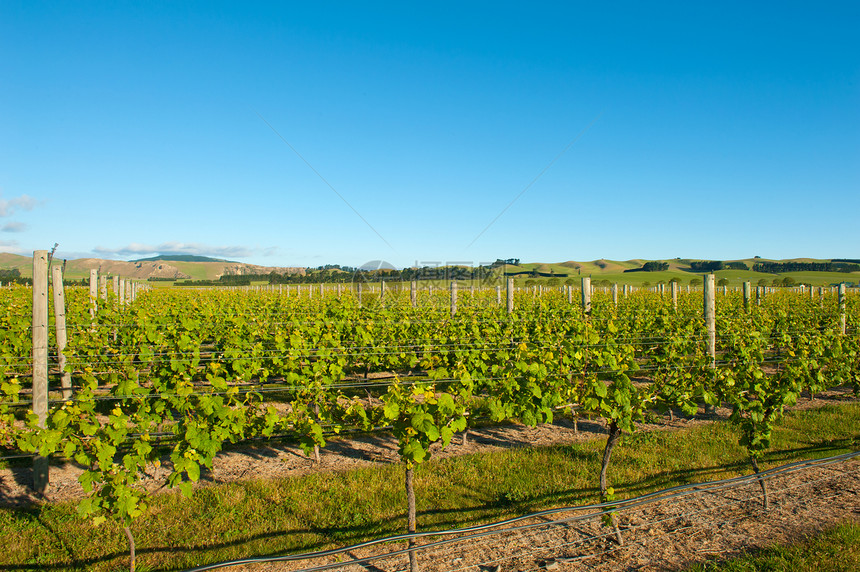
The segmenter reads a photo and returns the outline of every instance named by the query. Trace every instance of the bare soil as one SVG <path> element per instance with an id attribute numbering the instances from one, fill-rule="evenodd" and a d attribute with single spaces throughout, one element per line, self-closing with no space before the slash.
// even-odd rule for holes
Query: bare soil
<path id="1" fill-rule="evenodd" d="M 772 480 L 771 511 L 762 511 L 758 484 L 728 491 L 725 495 L 702 495 L 664 502 L 621 514 L 620 519 L 624 547 L 617 546 L 614 535 L 607 535 L 599 520 L 552 526 L 522 534 L 495 535 L 469 543 L 452 544 L 449 549 L 422 554 L 422 571 L 485 570 L 675 570 L 706 558 L 723 557 L 779 542 L 793 541 L 846 520 L 860 521 L 860 462 L 850 462 L 828 468 L 812 469 Z M 346 470 L 398 461 L 396 440 L 386 433 L 331 440 L 321 452 L 320 463 L 316 463 L 297 447 L 283 444 L 236 448 L 217 455 L 212 470 L 202 476 L 200 486 L 249 478 L 262 479 Z M 603 422 L 580 419 L 576 428 L 570 418 L 561 418 L 552 424 L 529 427 L 517 423 L 471 429 L 465 444 L 458 435 L 446 449 L 434 451 L 434 458 L 520 447 L 582 442 L 607 434 Z M 25 506 L 35 502 L 72 500 L 85 495 L 77 479 L 84 469 L 72 462 L 51 462 L 49 487 L 41 498 L 30 489 L 32 476 L 29 467 L 16 467 L 0 470 L 0 506 Z M 638 425 L 638 430 L 678 430 L 727 417 L 729 410 L 719 408 L 714 415 L 664 417 L 655 423 Z M 854 398 L 849 390 L 839 388 L 803 400 L 793 409 L 808 409 Z M 383 572 L 404 569 L 405 560 L 398 559 L 342 568 Z M 151 491 L 161 488 L 168 473 L 166 461 L 143 481 Z M 282 563 L 233 568 L 247 570 L 295 570 L 299 567 Z M 346 559 L 378 554 L 372 553 L 342 557 Z"/>
<path id="2" fill-rule="evenodd" d="M 418 550 L 421 572 L 463 572 L 467 571 L 518 572 L 549 570 L 568 572 L 590 570 L 602 572 L 650 571 L 657 572 L 684 570 L 697 563 L 713 560 L 718 562 L 776 545 L 801 542 L 842 522 L 860 522 L 860 461 L 853 460 L 824 467 L 809 468 L 767 480 L 771 508 L 763 509 L 761 490 L 756 482 L 726 490 L 702 492 L 679 498 L 659 501 L 641 508 L 621 511 L 617 515 L 623 545 L 619 545 L 614 532 L 597 517 L 565 522 L 558 520 L 575 516 L 575 512 L 554 516 L 552 522 L 531 521 L 538 526 L 527 530 L 500 531 L 492 535 Z M 394 544 L 340 555 L 343 565 L 331 569 L 346 572 L 391 572 L 409 570 L 406 555 L 388 557 L 384 555 L 406 548 L 405 544 Z M 339 562 L 332 557 L 297 563 L 263 563 L 233 568 L 245 571 L 283 572 Z M 425 545 L 439 538 L 422 541 Z"/>

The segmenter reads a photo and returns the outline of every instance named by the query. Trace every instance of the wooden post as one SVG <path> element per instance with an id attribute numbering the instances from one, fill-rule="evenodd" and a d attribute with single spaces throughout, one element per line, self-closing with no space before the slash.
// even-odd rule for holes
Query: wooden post
<path id="1" fill-rule="evenodd" d="M 63 390 L 63 399 L 67 400 L 71 398 L 71 382 L 70 373 L 65 371 L 66 359 L 64 352 L 67 344 L 67 336 L 64 291 L 62 272 L 61 267 L 55 266 L 52 270 L 53 301 L 55 320 L 55 328 L 57 347 L 58 367 L 61 372 L 61 386 Z"/>
<path id="2" fill-rule="evenodd" d="M 582 306 L 583 310 L 586 314 L 590 314 L 591 308 L 591 277 L 582 277 L 581 282 L 581 290 Z"/>
<path id="3" fill-rule="evenodd" d="M 844 282 L 839 284 L 838 289 L 838 301 L 840 310 L 841 318 L 841 334 L 844 336 L 846 333 L 846 328 L 847 324 L 846 319 L 846 309 L 847 305 L 846 292 L 846 286 Z"/>
<path id="4" fill-rule="evenodd" d="M 457 309 L 457 282 L 452 280 L 450 287 L 450 293 L 451 315 L 452 317 L 456 315 Z"/>
<path id="5" fill-rule="evenodd" d="M 417 282 L 413 280 L 410 285 L 410 294 L 411 304 L 413 308 L 417 308 Z"/>
<path id="6" fill-rule="evenodd" d="M 361 307 L 362 305 L 362 283 L 358 281 L 357 286 L 357 292 L 358 306 Z"/>
<path id="7" fill-rule="evenodd" d="M 89 293 L 91 304 L 90 310 L 91 318 L 94 320 L 97 309 L 97 294 L 98 272 L 95 268 L 90 270 L 89 285 Z"/>
<path id="8" fill-rule="evenodd" d="M 614 307 L 617 308 L 618 302 L 618 285 L 617 283 L 613 283 L 611 287 L 611 294 Z"/>
<path id="9" fill-rule="evenodd" d="M 514 307 L 514 281 L 512 278 L 508 278 L 507 283 L 507 313 L 512 315 Z"/>
<path id="10" fill-rule="evenodd" d="M 113 294 L 115 298 L 118 297 L 119 289 L 119 282 L 120 278 L 118 274 L 112 277 L 112 282 Z"/>
<path id="11" fill-rule="evenodd" d="M 48 407 L 48 301 L 47 250 L 39 250 L 33 252 L 32 327 L 32 346 L 33 362 L 32 385 L 33 412 L 37 417 L 39 427 L 45 429 Z M 33 461 L 33 488 L 39 492 L 44 492 L 49 482 L 48 458 L 36 455 Z M 91 293 L 94 285 L 91 280 Z"/>
<path id="12" fill-rule="evenodd" d="M 715 278 L 714 274 L 709 274 L 704 276 L 704 312 L 708 337 L 708 354 L 711 359 L 710 365 L 711 369 L 715 369 L 715 360 L 716 356 L 715 349 L 716 334 L 715 319 Z"/>
<path id="13" fill-rule="evenodd" d="M 677 311 L 678 305 L 678 282 L 674 281 L 671 284 L 671 292 L 673 307 L 675 311 Z"/>
<path id="14" fill-rule="evenodd" d="M 757 285 L 756 290 L 756 305 L 759 306 L 761 305 L 761 301 L 763 296 L 762 293 L 763 287 Z"/>
<path id="15" fill-rule="evenodd" d="M 744 306 L 745 310 L 749 310 L 750 306 L 751 298 L 751 282 L 746 280 L 743 284 L 743 296 Z"/>
<path id="16" fill-rule="evenodd" d="M 566 287 L 567 293 L 567 298 L 568 304 L 572 304 L 573 302 L 573 289 L 571 285 L 567 285 Z"/>
<path id="17" fill-rule="evenodd" d="M 383 279 L 380 284 L 380 300 L 382 300 L 384 298 L 385 294 L 385 282 Z"/>

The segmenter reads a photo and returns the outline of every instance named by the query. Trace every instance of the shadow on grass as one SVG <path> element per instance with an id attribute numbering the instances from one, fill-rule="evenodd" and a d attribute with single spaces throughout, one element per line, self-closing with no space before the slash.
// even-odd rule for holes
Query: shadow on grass
<path id="1" fill-rule="evenodd" d="M 303 535 L 317 535 L 325 539 L 304 544 L 300 548 L 267 552 L 255 551 L 251 546 L 244 558 L 265 558 L 282 554 L 315 551 L 336 545 L 351 545 L 368 539 L 401 533 L 405 527 L 405 514 L 399 514 L 395 519 L 389 518 L 347 526 L 318 526 L 270 531 L 227 542 L 215 543 L 204 546 L 170 546 L 138 547 L 137 554 L 141 563 L 146 563 L 142 556 L 156 554 L 175 555 L 196 553 L 195 564 L 170 566 L 151 569 L 168 572 L 220 561 L 217 552 L 233 547 L 248 545 L 270 539 Z M 492 500 L 467 508 L 440 508 L 418 511 L 419 523 L 428 519 L 433 522 L 422 531 L 443 530 L 521 515 L 553 505 L 560 506 L 597 502 L 597 486 L 556 491 L 519 500 L 503 494 Z M 722 465 L 668 471 L 635 481 L 617 482 L 616 489 L 626 496 L 633 496 L 676 485 L 706 481 L 730 471 L 751 473 L 749 462 L 745 459 Z M 89 570 L 95 565 L 128 559 L 128 552 L 115 552 L 91 558 L 74 559 L 74 555 L 55 530 L 41 518 L 40 508 L 20 509 L 54 536 L 71 559 L 65 563 L 0 565 L 0 570 Z M 807 446 L 771 452 L 765 455 L 763 461 L 769 464 L 780 464 L 803 458 L 812 458 L 849 449 L 854 439 L 835 440 L 821 440 Z M 598 463 L 599 453 L 581 451 L 573 445 L 558 446 L 577 462 Z M 367 564 L 366 570 L 379 570 Z M 472 515 L 469 519 L 462 515 Z"/>

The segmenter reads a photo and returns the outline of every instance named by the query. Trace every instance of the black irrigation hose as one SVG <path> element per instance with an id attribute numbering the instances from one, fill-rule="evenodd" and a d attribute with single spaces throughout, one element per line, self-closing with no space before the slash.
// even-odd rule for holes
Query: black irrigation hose
<path id="1" fill-rule="evenodd" d="M 447 378 L 432 380 L 429 376 L 414 375 L 410 376 L 389 376 L 362 381 L 322 384 L 324 389 L 365 389 L 371 387 L 387 387 L 395 384 L 395 381 L 385 382 L 384 380 L 399 380 L 403 383 L 443 385 L 460 381 L 456 378 Z M 617 369 L 587 370 L 586 374 L 602 375 L 619 373 L 632 374 L 657 372 L 663 374 L 674 372 L 687 372 L 701 368 L 696 364 L 687 366 L 675 366 L 667 368 L 660 365 L 641 367 L 637 369 Z M 297 385 L 288 385 L 278 386 L 276 381 L 264 382 L 275 387 L 261 387 L 240 391 L 239 396 L 251 393 L 272 393 L 307 390 L 309 386 Z M 164 392 L 150 393 L 143 395 L 128 395 L 124 396 L 98 395 L 93 397 L 93 401 L 121 401 L 129 399 L 145 399 L 159 397 Z M 760 360 L 759 365 L 788 364 L 801 359 L 792 360 L 786 357 Z M 0 405 L 19 407 L 32 405 L 32 400 L 20 400 L 15 402 L 4 402 L 0 401 Z M 489 382 L 507 379 L 509 377 L 471 377 L 472 382 Z M 227 392 L 193 392 L 187 397 L 202 397 L 216 395 L 227 395 Z M 49 404 L 53 403 L 76 402 L 76 398 L 64 399 L 49 399 Z M 248 383 L 233 380 L 231 387 L 249 387 Z M 732 361 L 719 360 L 714 364 L 719 367 L 732 365 Z M 209 383 L 197 383 L 195 387 L 209 387 Z M 62 390 L 54 388 L 56 394 Z M 704 358 L 708 356 L 698 356 Z"/>
<path id="2" fill-rule="evenodd" d="M 415 550 L 425 550 L 456 542 L 471 540 L 495 534 L 512 532 L 582 520 L 616 512 L 621 509 L 636 507 L 659 501 L 669 500 L 703 492 L 735 487 L 809 467 L 816 467 L 845 461 L 860 456 L 860 450 L 823 459 L 799 461 L 776 467 L 754 474 L 708 482 L 675 486 L 629 499 L 588 505 L 559 507 L 491 523 L 464 528 L 396 535 L 372 540 L 341 548 L 300 554 L 269 557 L 248 558 L 195 567 L 182 572 L 199 572 L 246 564 L 304 560 L 323 557 L 356 550 L 379 544 L 395 542 L 431 536 L 466 535 L 458 538 L 441 540 L 410 549 L 403 549 L 376 556 L 359 558 L 348 561 L 301 569 L 293 572 L 316 572 L 377 559 L 407 554 Z M 545 522 L 533 523 L 496 530 L 501 527 L 526 520 L 567 512 L 587 510 L 598 512 Z"/>

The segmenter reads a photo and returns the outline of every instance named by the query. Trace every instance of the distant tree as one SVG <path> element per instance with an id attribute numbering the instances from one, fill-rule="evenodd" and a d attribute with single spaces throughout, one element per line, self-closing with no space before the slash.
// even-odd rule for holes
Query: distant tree
<path id="1" fill-rule="evenodd" d="M 690 285 L 693 286 L 698 286 L 702 284 L 702 280 L 698 278 L 691 278 L 690 281 Z"/>
<path id="2" fill-rule="evenodd" d="M 757 283 L 758 286 L 766 286 L 767 284 L 767 280 L 763 278 L 761 279 L 759 279 Z"/>
<path id="3" fill-rule="evenodd" d="M 642 266 L 642 270 L 648 272 L 664 271 L 668 270 L 669 266 L 668 262 L 658 261 L 649 261 Z"/>
<path id="4" fill-rule="evenodd" d="M 572 286 L 576 284 L 576 280 L 573 278 L 568 278 L 564 280 L 564 284 L 566 285 L 570 285 Z"/>
<path id="5" fill-rule="evenodd" d="M 720 278 L 717 282 L 717 286 L 723 287 L 729 285 L 729 280 L 725 278 Z"/>
<path id="6" fill-rule="evenodd" d="M 713 272 L 724 269 L 724 263 L 721 261 L 692 261 L 690 264 L 691 270 L 698 272 Z"/>
<path id="7" fill-rule="evenodd" d="M 526 281 L 525 279 L 525 286 L 528 287 L 532 286 L 536 284 L 536 280 L 531 279 L 527 279 Z"/>
<path id="8" fill-rule="evenodd" d="M 673 277 L 667 281 L 671 284 L 672 283 L 680 283 L 681 281 L 682 280 L 678 277 Z"/>
<path id="9" fill-rule="evenodd" d="M 559 285 L 560 279 L 558 278 L 551 278 L 546 281 L 547 286 L 557 286 Z"/>
<path id="10" fill-rule="evenodd" d="M 797 282 L 791 277 L 787 276 L 782 279 L 781 284 L 782 286 L 786 287 L 790 287 L 794 286 Z"/>

